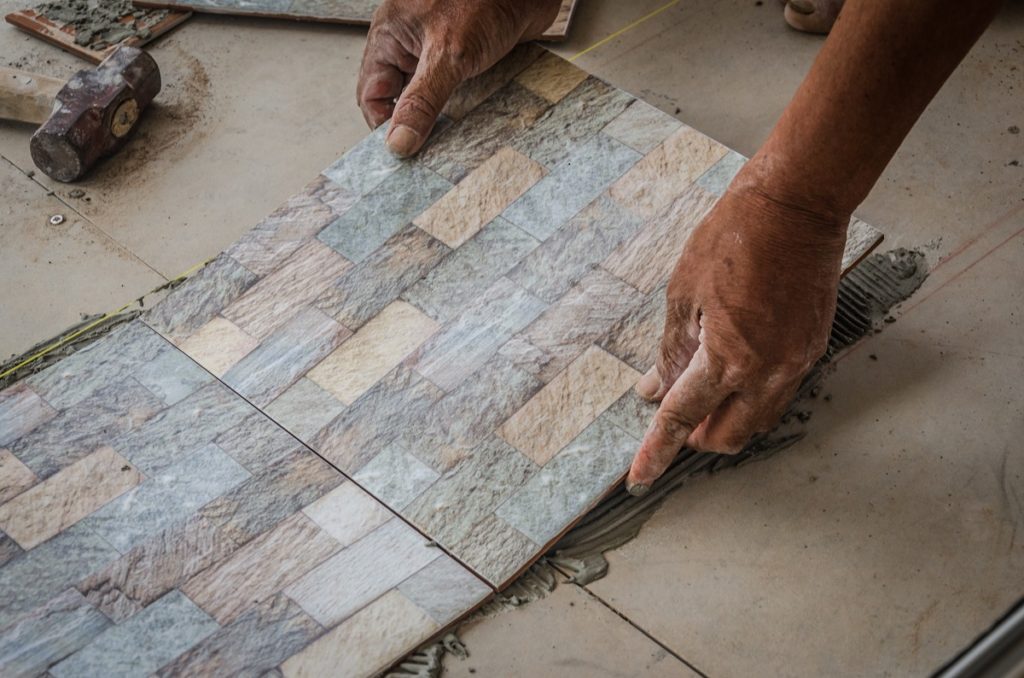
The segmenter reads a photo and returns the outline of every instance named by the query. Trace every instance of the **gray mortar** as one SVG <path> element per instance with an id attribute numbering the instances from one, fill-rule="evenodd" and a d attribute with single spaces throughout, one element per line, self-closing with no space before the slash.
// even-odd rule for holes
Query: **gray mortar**
<path id="1" fill-rule="evenodd" d="M 151 37 L 151 28 L 168 15 L 168 10 L 149 10 L 135 8 L 130 0 L 52 0 L 38 5 L 34 10 L 53 21 L 75 27 L 75 43 L 93 50 L 101 50 L 110 45 L 117 44 L 129 38 L 136 37 L 143 41 Z M 132 21 L 126 24 L 121 20 L 127 16 L 132 16 Z"/>
<path id="2" fill-rule="evenodd" d="M 609 566 L 604 553 L 631 541 L 670 494 L 698 475 L 711 474 L 756 460 L 762 460 L 785 449 L 804 437 L 806 423 L 811 416 L 807 406 L 820 394 L 822 381 L 836 355 L 869 334 L 875 333 L 894 320 L 889 311 L 916 292 L 927 276 L 927 264 L 923 252 L 901 249 L 871 255 L 844 277 L 840 284 L 837 307 L 827 352 L 805 379 L 794 401 L 774 431 L 757 437 L 738 455 L 722 455 L 684 450 L 644 497 L 632 497 L 621 487 L 589 513 L 542 558 L 507 588 L 466 619 L 463 625 L 545 597 L 556 588 L 560 573 L 571 583 L 584 586 L 606 575 Z M 443 671 L 443 659 L 450 653 L 465 659 L 470 653 L 458 639 L 457 630 L 440 641 L 421 648 L 385 675 L 399 677 L 437 678 Z"/>

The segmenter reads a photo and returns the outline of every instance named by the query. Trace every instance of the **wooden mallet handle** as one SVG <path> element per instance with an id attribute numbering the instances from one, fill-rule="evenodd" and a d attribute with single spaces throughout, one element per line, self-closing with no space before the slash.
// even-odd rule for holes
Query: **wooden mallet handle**
<path id="1" fill-rule="evenodd" d="M 42 75 L 0 67 L 0 118 L 36 124 L 41 124 L 48 119 L 52 111 L 55 98 L 58 92 L 64 86 L 65 81 Z"/>

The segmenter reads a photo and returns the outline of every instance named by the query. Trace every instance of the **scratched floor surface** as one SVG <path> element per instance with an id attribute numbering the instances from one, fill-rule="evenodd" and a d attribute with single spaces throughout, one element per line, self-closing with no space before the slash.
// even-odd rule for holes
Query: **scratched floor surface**
<path id="1" fill-rule="evenodd" d="M 534 46 L 525 46 L 459 92 L 422 155 L 403 162 L 385 152 L 380 131 L 372 134 L 143 318 L 0 395 L 0 672 L 13 675 L 222 674 L 279 669 L 286 675 L 373 674 L 439 632 L 505 585 L 622 478 L 651 412 L 630 390 L 653 359 L 662 317 L 664 286 L 683 242 L 743 163 L 744 158 L 670 117 Z M 873 228 L 854 220 L 843 268 L 849 268 L 881 239 Z"/>

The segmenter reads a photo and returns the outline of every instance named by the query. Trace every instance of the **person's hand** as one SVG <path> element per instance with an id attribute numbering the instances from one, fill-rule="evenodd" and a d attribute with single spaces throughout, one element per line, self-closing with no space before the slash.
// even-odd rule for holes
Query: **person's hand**
<path id="1" fill-rule="evenodd" d="M 630 493 L 641 495 L 662 474 L 684 444 L 701 451 L 738 453 L 754 433 L 770 430 L 784 412 L 804 376 L 825 351 L 835 308 L 848 215 L 832 214 L 779 200 L 766 191 L 752 160 L 687 241 L 668 286 L 666 324 L 657 363 L 636 385 L 639 395 L 661 403 L 632 464 L 626 483 Z"/>
<path id="2" fill-rule="evenodd" d="M 367 122 L 374 129 L 390 117 L 391 123 L 386 139 L 391 151 L 402 156 L 409 156 L 419 150 L 453 91 L 462 81 L 486 70 L 511 51 L 518 42 L 538 38 L 555 19 L 560 2 L 555 0 L 385 0 L 375 12 L 366 43 L 357 86 L 357 100 Z"/>

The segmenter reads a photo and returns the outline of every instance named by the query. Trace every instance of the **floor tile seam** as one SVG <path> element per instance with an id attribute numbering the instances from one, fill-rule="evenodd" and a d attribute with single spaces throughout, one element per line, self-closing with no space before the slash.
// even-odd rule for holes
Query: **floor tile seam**
<path id="1" fill-rule="evenodd" d="M 948 264 L 964 255 L 976 244 L 991 232 L 1013 217 L 1022 210 L 1024 210 L 1024 201 L 1022 203 L 1001 214 L 986 225 L 982 226 L 981 230 L 973 236 L 966 239 L 943 257 L 931 268 L 931 274 L 939 270 Z"/>
<path id="2" fill-rule="evenodd" d="M 569 57 L 565 58 L 568 62 L 572 63 L 583 56 L 611 42 L 643 24 L 649 20 L 678 4 L 681 0 L 670 0 L 670 1 L 645 15 L 633 20 L 618 29 L 603 37 Z"/>
<path id="3" fill-rule="evenodd" d="M 336 471 L 347 481 L 351 483 L 388 510 L 392 515 L 400 520 L 420 535 L 482 582 L 495 593 L 499 592 L 498 586 L 492 583 L 452 552 L 439 541 L 419 528 L 394 508 L 356 480 L 330 460 L 326 458 L 263 409 L 245 397 L 216 375 L 209 371 L 143 320 L 143 324 L 176 352 L 184 356 L 234 395 L 249 405 L 292 438 L 306 451 L 312 454 L 327 464 Z"/>

